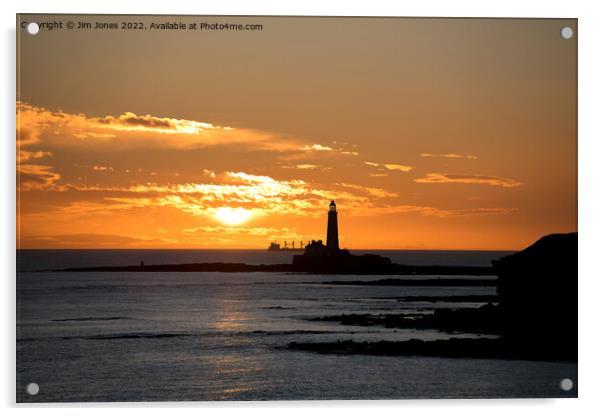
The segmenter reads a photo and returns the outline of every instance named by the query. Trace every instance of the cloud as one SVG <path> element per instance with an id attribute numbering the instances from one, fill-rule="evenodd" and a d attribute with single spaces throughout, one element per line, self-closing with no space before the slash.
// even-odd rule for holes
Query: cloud
<path id="1" fill-rule="evenodd" d="M 286 165 L 281 165 L 282 168 L 287 169 L 308 170 L 328 170 L 332 168 L 326 167 L 321 167 L 318 165 L 306 163 L 307 164 Z"/>
<path id="2" fill-rule="evenodd" d="M 387 198 L 394 197 L 398 196 L 398 194 L 379 188 L 366 187 L 360 185 L 345 183 L 338 183 L 337 185 L 357 190 L 375 197 L 382 198 Z"/>
<path id="3" fill-rule="evenodd" d="M 110 133 L 102 133 L 86 132 L 82 132 L 80 133 L 75 133 L 73 134 L 75 138 L 82 139 L 93 138 L 102 139 L 113 138 L 118 137 L 114 134 Z"/>
<path id="4" fill-rule="evenodd" d="M 396 170 L 404 172 L 409 172 L 414 168 L 411 166 L 396 164 L 384 164 L 384 167 L 389 170 Z"/>
<path id="5" fill-rule="evenodd" d="M 437 184 L 478 184 L 508 188 L 512 188 L 520 186 L 524 184 L 513 179 L 494 176 L 463 174 L 437 173 L 429 173 L 423 178 L 414 179 L 416 183 Z"/>
<path id="6" fill-rule="evenodd" d="M 478 156 L 467 154 L 450 153 L 440 154 L 427 153 L 423 153 L 419 156 L 429 158 L 442 158 L 461 159 L 463 158 L 472 160 L 476 160 Z"/>
<path id="7" fill-rule="evenodd" d="M 409 205 L 391 205 L 389 206 L 372 207 L 364 211 L 359 215 L 376 215 L 399 214 L 418 214 L 423 216 L 443 218 L 466 217 L 497 215 L 506 215 L 519 211 L 515 208 L 505 208 L 501 207 L 487 208 L 457 209 L 446 209 L 429 206 Z"/>
<path id="8" fill-rule="evenodd" d="M 114 171 L 114 168 L 110 166 L 94 165 L 92 168 L 92 170 L 97 171 Z"/>
<path id="9" fill-rule="evenodd" d="M 142 131 L 172 134 L 172 133 L 187 134 L 200 134 L 209 130 L 218 130 L 222 129 L 233 130 L 233 128 L 216 126 L 210 123 L 182 119 L 159 117 L 148 115 L 138 115 L 132 112 L 127 112 L 118 116 L 108 116 L 100 118 L 91 118 L 90 121 L 116 130 L 137 131 Z"/>
<path id="10" fill-rule="evenodd" d="M 65 184 L 56 190 L 78 192 L 85 202 L 71 204 L 64 208 L 72 212 L 92 212 L 153 207 L 170 207 L 192 215 L 212 218 L 218 214 L 218 209 L 225 207 L 246 209 L 251 212 L 253 217 L 272 215 L 293 215 L 318 217 L 323 214 L 326 200 L 334 199 L 344 205 L 349 212 L 365 207 L 381 199 L 396 196 L 396 194 L 383 189 L 347 183 L 330 185 L 326 187 L 296 179 L 290 180 L 279 180 L 268 176 L 229 171 L 211 178 L 216 183 L 195 183 L 165 184 L 149 183 L 130 186 L 112 186 Z M 102 202 L 90 203 L 91 196 L 86 196 L 86 193 L 97 193 Z"/>
<path id="11" fill-rule="evenodd" d="M 400 197 L 397 193 L 380 188 L 371 187 L 350 183 L 336 183 L 327 188 L 300 180 L 279 180 L 268 176 L 229 171 L 211 178 L 219 183 L 189 183 L 164 185 L 152 183 L 142 184 L 126 187 L 104 187 L 100 186 L 64 185 L 60 190 L 78 192 L 84 200 L 72 203 L 61 209 L 62 212 L 72 214 L 88 212 L 93 213 L 106 213 L 113 210 L 124 210 L 146 208 L 172 208 L 196 217 L 204 217 L 214 220 L 220 209 L 227 207 L 234 209 L 243 209 L 251 213 L 250 218 L 264 217 L 271 215 L 292 215 L 317 218 L 323 215 L 326 201 L 333 199 L 343 208 L 348 216 L 370 216 L 392 214 L 414 214 L 444 218 L 464 216 L 503 215 L 516 211 L 511 208 L 491 208 L 447 209 L 438 207 L 391 203 L 390 199 Z M 92 203 L 86 193 L 98 193 L 103 196 Z"/>
<path id="12" fill-rule="evenodd" d="M 119 146 L 141 147 L 146 148 L 151 146 L 181 149 L 215 146 L 228 146 L 235 145 L 244 146 L 249 150 L 299 151 L 300 143 L 292 138 L 279 136 L 268 132 L 251 129 L 220 126 L 203 121 L 143 115 L 127 112 L 117 116 L 91 117 L 85 115 L 54 111 L 22 102 L 17 102 L 17 138 L 19 147 L 48 144 L 67 146 L 89 146 L 91 142 L 110 145 L 113 149 Z M 316 150 L 325 150 L 319 145 L 314 145 Z"/>
<path id="13" fill-rule="evenodd" d="M 60 174 L 54 172 L 51 166 L 28 164 L 18 164 L 17 168 L 19 191 L 38 190 L 48 190 L 54 188 L 57 181 L 61 178 Z"/>
<path id="14" fill-rule="evenodd" d="M 203 169 L 203 174 L 212 178 L 215 178 L 216 176 L 215 172 L 212 170 L 207 169 Z"/>
<path id="15" fill-rule="evenodd" d="M 450 211 L 452 216 L 473 216 L 496 215 L 503 215 L 518 212 L 518 208 L 501 208 L 478 208 L 466 209 L 454 210 Z"/>
<path id="16" fill-rule="evenodd" d="M 51 128 L 60 128 L 69 123 L 68 117 L 65 113 L 59 112 L 53 112 L 41 107 L 37 107 L 18 101 L 16 105 L 17 114 L 16 119 L 17 146 L 22 146 L 31 145 L 40 142 L 40 133 Z"/>
<path id="17" fill-rule="evenodd" d="M 397 164 L 389 163 L 379 164 L 381 163 L 370 162 L 366 161 L 368 162 L 364 162 L 364 164 L 384 170 L 398 171 L 405 172 L 409 172 L 413 170 L 412 166 Z"/>
<path id="18" fill-rule="evenodd" d="M 300 150 L 309 151 L 328 152 L 336 150 L 331 147 L 319 144 L 314 144 L 312 145 L 306 145 L 300 148 L 302 149 Z"/>
<path id="19" fill-rule="evenodd" d="M 40 151 L 33 151 L 19 150 L 17 156 L 17 163 L 21 163 L 32 159 L 39 159 L 52 156 L 52 152 Z"/>
<path id="20" fill-rule="evenodd" d="M 198 234 L 196 233 L 215 234 L 240 235 L 265 236 L 276 233 L 287 233 L 291 231 L 290 229 L 286 228 L 260 227 L 239 227 L 217 226 L 199 226 L 201 227 L 188 228 L 181 230 L 185 234 Z"/>
<path id="21" fill-rule="evenodd" d="M 355 150 L 349 150 L 339 146 L 335 147 L 319 144 L 314 144 L 310 145 L 304 145 L 299 149 L 306 152 L 331 152 L 342 155 L 351 156 L 356 156 L 360 154 Z M 349 144 L 349 143 L 343 142 L 348 148 L 350 146 L 357 147 Z M 337 142 L 335 141 L 332 143 L 337 144 Z"/>

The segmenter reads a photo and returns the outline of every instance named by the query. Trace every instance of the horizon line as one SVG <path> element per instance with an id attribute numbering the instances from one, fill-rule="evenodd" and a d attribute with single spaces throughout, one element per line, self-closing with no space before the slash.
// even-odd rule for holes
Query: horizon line
<path id="1" fill-rule="evenodd" d="M 179 251 L 190 251 L 194 250 L 199 251 L 203 250 L 210 251 L 239 251 L 243 250 L 250 251 L 254 251 L 271 252 L 266 248 L 185 248 L 156 248 L 116 247 L 96 247 L 92 248 L 88 247 L 81 248 L 67 247 L 32 247 L 28 248 L 16 248 L 16 251 L 39 250 L 79 250 L 83 251 L 104 250 L 139 250 L 158 251 L 162 250 Z M 493 249 L 481 249 L 465 248 L 461 249 L 449 248 L 450 249 L 442 248 L 357 248 L 349 249 L 343 248 L 343 250 L 356 251 L 455 251 L 490 252 L 494 251 L 501 252 L 515 252 L 523 249 L 509 249 L 505 248 Z M 282 250 L 282 252 L 290 251 L 294 253 L 293 250 Z"/>

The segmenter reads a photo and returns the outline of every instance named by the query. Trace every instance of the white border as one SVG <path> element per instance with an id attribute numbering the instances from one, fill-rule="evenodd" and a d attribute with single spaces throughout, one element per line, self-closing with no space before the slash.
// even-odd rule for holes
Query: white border
<path id="1" fill-rule="evenodd" d="M 191 14 L 385 16 L 557 17 L 579 18 L 579 152 L 580 313 L 579 399 L 547 400 L 456 400 L 315 402 L 194 403 L 53 405 L 21 407 L 25 414 L 44 412 L 48 414 L 104 414 L 109 410 L 118 415 L 142 411 L 151 415 L 164 415 L 165 407 L 188 414 L 245 412 L 252 416 L 270 414 L 305 415 L 309 412 L 327 413 L 344 412 L 346 416 L 362 415 L 373 409 L 383 414 L 398 414 L 402 411 L 425 414 L 468 415 L 504 415 L 511 412 L 552 415 L 583 414 L 600 414 L 600 391 L 602 372 L 600 361 L 600 301 L 602 272 L 597 261 L 602 246 L 600 242 L 602 209 L 601 184 L 602 163 L 597 160 L 601 154 L 602 128 L 601 106 L 602 90 L 600 80 L 602 72 L 601 46 L 602 36 L 602 15 L 596 1 L 556 0 L 542 1 L 508 0 L 496 2 L 457 0 L 399 2 L 375 0 L 362 1 L 346 0 L 338 1 L 314 0 L 296 1 L 272 0 L 256 1 L 246 0 L 192 1 L 188 0 L 94 1 L 54 0 L 50 2 L 24 0 L 17 3 L 2 2 L 0 17 L 3 29 L 1 79 L 4 95 L 0 101 L 3 129 L 1 178 L 3 199 L 1 220 L 3 233 L 0 263 L 3 267 L 1 301 L 3 314 L 0 344 L 2 363 L 0 381 L 1 404 L 12 413 L 15 409 L 15 330 L 15 285 L 14 280 L 15 232 L 15 152 L 14 143 L 15 121 L 15 13 Z"/>

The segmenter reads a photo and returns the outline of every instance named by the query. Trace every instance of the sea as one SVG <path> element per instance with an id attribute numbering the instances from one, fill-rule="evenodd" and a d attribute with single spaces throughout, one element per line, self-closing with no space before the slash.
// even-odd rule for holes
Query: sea
<path id="1" fill-rule="evenodd" d="M 393 399 L 577 397 L 577 363 L 563 362 L 399 356 L 337 355 L 287 349 L 290 342 L 435 340 L 453 338 L 480 338 L 494 335 L 364 326 L 346 326 L 334 321 L 317 321 L 313 318 L 345 314 L 432 313 L 435 309 L 477 307 L 484 303 L 399 299 L 409 296 L 495 295 L 495 287 L 450 287 L 334 285 L 327 282 L 349 280 L 379 280 L 382 276 L 323 275 L 286 273 L 82 272 L 55 271 L 71 267 L 170 264 L 201 262 L 238 262 L 250 264 L 290 263 L 294 252 L 270 252 L 262 250 L 21 250 L 17 252 L 17 402 L 213 401 L 218 400 L 370 400 Z M 493 260 L 511 253 L 486 251 L 365 251 L 358 251 L 384 255 L 401 264 L 487 266 Z M 574 387 L 568 392 L 560 388 L 561 379 L 571 379 Z M 40 387 L 37 395 L 29 395 L 26 387 L 34 382 Z M 463 276 L 422 276 L 414 278 L 457 278 Z"/>

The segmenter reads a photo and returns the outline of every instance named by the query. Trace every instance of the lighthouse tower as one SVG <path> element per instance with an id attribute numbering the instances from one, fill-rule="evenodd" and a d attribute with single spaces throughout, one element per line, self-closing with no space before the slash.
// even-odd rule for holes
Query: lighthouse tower
<path id="1" fill-rule="evenodd" d="M 338 227 L 337 216 L 337 211 L 335 202 L 331 201 L 328 212 L 327 240 L 326 244 L 328 251 L 339 251 Z"/>

